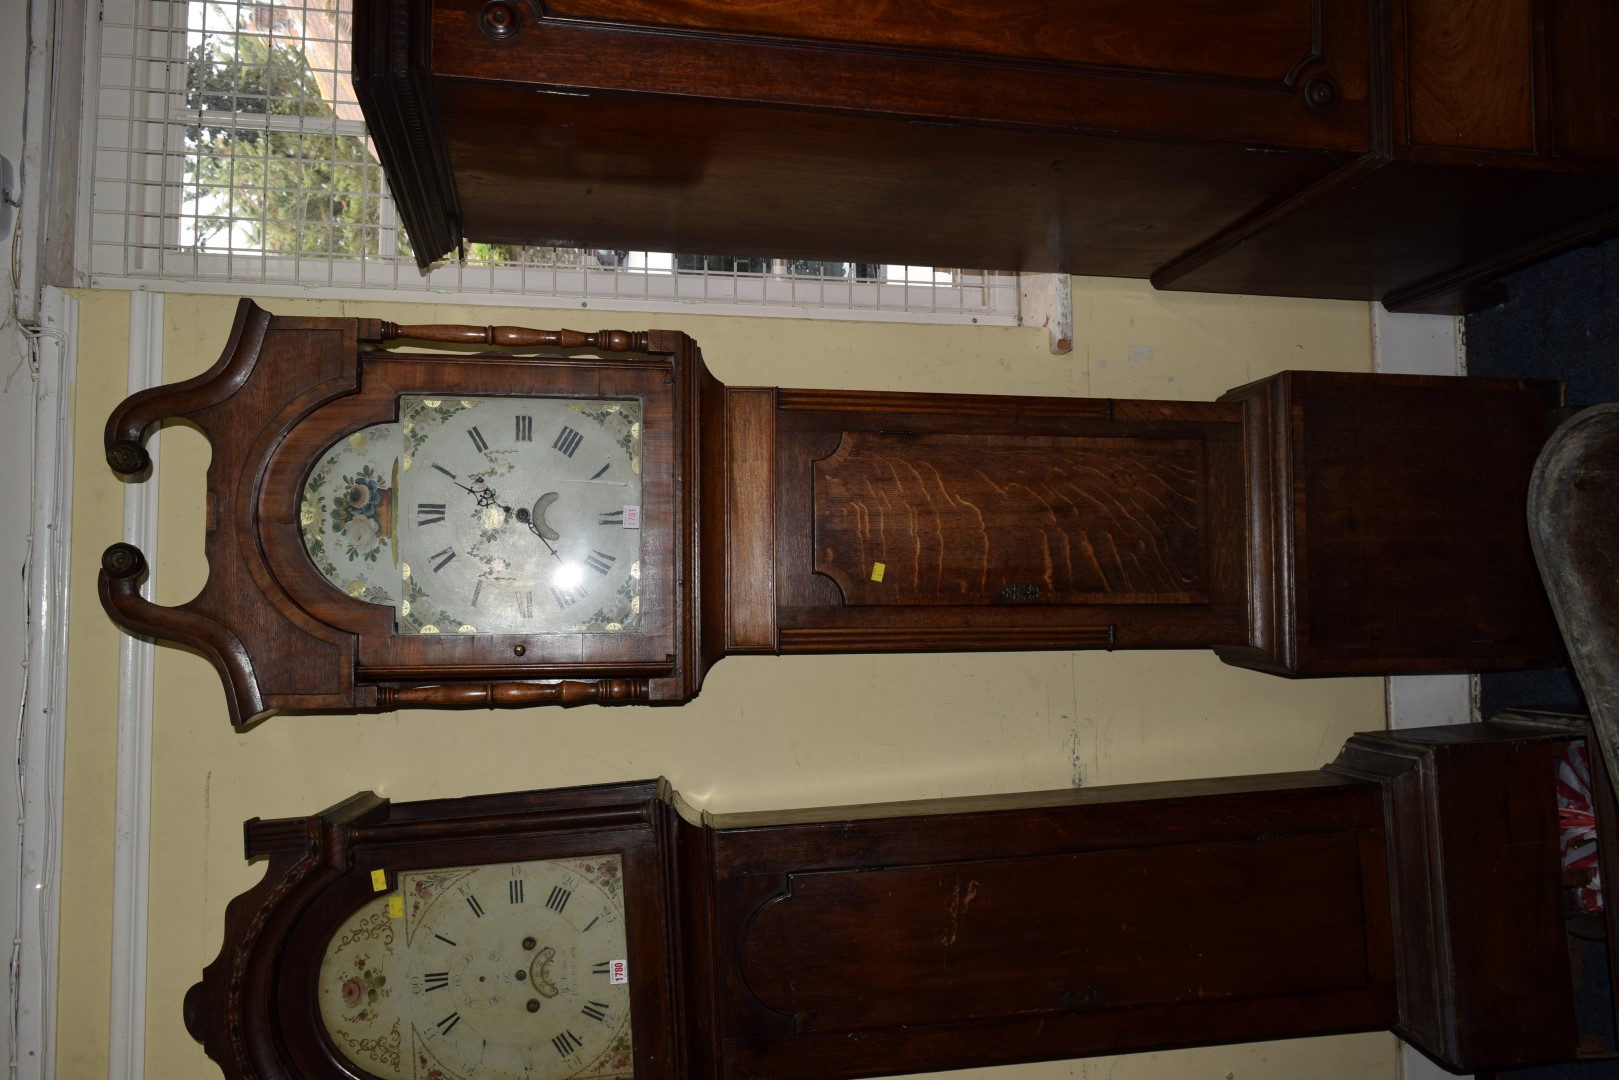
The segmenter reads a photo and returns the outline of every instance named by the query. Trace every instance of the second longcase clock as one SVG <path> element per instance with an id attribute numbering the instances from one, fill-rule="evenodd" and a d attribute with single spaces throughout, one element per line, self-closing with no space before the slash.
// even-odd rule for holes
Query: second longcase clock
<path id="1" fill-rule="evenodd" d="M 203 376 L 130 397 L 107 422 L 107 460 L 122 474 L 141 474 L 143 433 L 170 416 L 190 419 L 209 437 L 207 583 L 194 600 L 169 609 L 140 597 L 144 555 L 125 544 L 108 549 L 100 585 L 106 609 L 127 629 L 196 647 L 220 670 L 236 724 L 280 710 L 351 710 L 423 705 L 686 701 L 714 662 L 731 653 L 1013 649 L 1215 648 L 1227 661 L 1294 676 L 1539 666 L 1557 661 L 1560 646 L 1521 522 L 1527 479 L 1560 397 L 1556 384 L 1290 372 L 1233 391 L 1217 402 L 1007 397 L 727 387 L 708 373 L 695 342 L 680 332 L 539 331 L 508 327 L 400 326 L 373 319 L 275 317 L 244 300 L 222 358 Z M 412 341 L 500 348 L 462 354 L 403 347 Z"/>
<path id="2" fill-rule="evenodd" d="M 1355 736 L 1326 770 L 915 802 L 710 816 L 689 811 L 661 781 L 398 804 L 364 793 L 313 817 L 247 823 L 247 855 L 267 859 L 265 879 L 228 905 L 222 950 L 184 1001 L 187 1026 L 231 1080 L 561 1080 L 567 1076 L 821 1080 L 1388 1028 L 1462 1071 L 1615 1054 L 1613 1044 L 1581 1031 L 1564 921 L 1556 786 L 1560 761 L 1589 729 L 1564 717 L 1508 716 L 1487 724 Z M 1599 779 L 1594 805 L 1604 831 L 1612 827 L 1612 803 Z"/>

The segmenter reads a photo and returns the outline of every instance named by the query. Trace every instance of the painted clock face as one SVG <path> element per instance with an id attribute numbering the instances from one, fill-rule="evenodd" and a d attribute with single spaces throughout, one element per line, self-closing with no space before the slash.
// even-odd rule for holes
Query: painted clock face
<path id="1" fill-rule="evenodd" d="M 609 854 L 565 859 L 400 872 L 396 892 L 374 898 L 343 923 L 330 938 L 320 967 L 318 994 L 320 1017 L 333 1046 L 351 1063 L 382 1080 L 559 1080 L 566 1077 L 616 1078 L 634 1076 L 621 857 Z"/>
<path id="2" fill-rule="evenodd" d="M 396 608 L 396 630 L 402 634 L 464 633 L 635 632 L 640 624 L 641 405 L 639 401 L 525 397 L 463 397 L 401 396 L 399 423 L 372 425 L 325 450 L 305 483 L 302 522 L 306 550 L 325 578 L 351 596 Z"/>

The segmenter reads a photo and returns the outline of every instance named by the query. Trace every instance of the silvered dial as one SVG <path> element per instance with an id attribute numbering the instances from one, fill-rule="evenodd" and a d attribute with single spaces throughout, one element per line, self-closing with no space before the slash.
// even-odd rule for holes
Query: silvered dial
<path id="1" fill-rule="evenodd" d="M 305 481 L 300 524 L 307 554 L 325 579 L 352 597 L 395 608 L 399 633 L 635 632 L 640 622 L 641 407 L 639 401 L 500 397 L 460 398 L 414 395 L 400 398 L 400 422 L 371 425 L 324 449 Z"/>
<path id="2" fill-rule="evenodd" d="M 619 632 L 638 630 L 640 614 L 641 431 L 639 401 L 500 397 L 456 398 L 427 396 L 401 397 L 400 420 L 404 447 L 395 506 L 403 595 L 396 624 L 400 633 Z"/>

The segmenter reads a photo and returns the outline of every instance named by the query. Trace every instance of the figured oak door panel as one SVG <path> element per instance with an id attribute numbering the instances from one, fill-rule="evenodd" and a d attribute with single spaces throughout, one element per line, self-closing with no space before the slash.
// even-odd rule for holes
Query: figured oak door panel
<path id="1" fill-rule="evenodd" d="M 1137 648 L 1248 641 L 1245 468 L 1242 411 L 1216 403 L 1023 398 L 1009 411 L 1005 398 L 781 389 L 776 416 L 776 589 L 780 652 L 1068 648 Z"/>
<path id="2" fill-rule="evenodd" d="M 911 434 L 859 431 L 845 433 L 836 453 L 814 465 L 816 571 L 835 579 L 848 605 L 1035 603 L 1198 603 L 1207 601 L 1204 549 L 1204 442 L 1191 439 L 1146 440 L 995 435 Z"/>

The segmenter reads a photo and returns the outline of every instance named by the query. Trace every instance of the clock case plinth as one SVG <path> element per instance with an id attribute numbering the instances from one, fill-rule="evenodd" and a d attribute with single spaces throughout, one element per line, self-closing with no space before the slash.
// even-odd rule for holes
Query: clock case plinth
<path id="1" fill-rule="evenodd" d="M 242 726 L 275 711 L 358 711 L 412 706 L 686 702 L 712 664 L 733 653 L 1213 648 L 1228 662 L 1287 676 L 1406 673 L 1556 666 L 1561 643 L 1534 561 L 1522 512 L 1532 468 L 1562 403 L 1557 383 L 1291 371 L 1233 390 L 1217 402 L 1011 397 L 727 387 L 708 374 L 696 343 L 680 332 L 534 331 L 502 327 L 397 327 L 375 319 L 274 317 L 244 299 L 222 358 L 203 376 L 131 396 L 108 420 L 105 449 L 113 469 L 137 476 L 144 466 L 143 433 L 167 417 L 191 420 L 210 438 L 205 587 L 191 602 L 164 608 L 139 596 L 144 557 L 126 544 L 108 550 L 99 584 L 104 607 L 126 630 L 195 647 L 220 670 L 233 723 Z M 640 633 L 397 635 L 391 609 L 349 598 L 317 573 L 300 542 L 300 494 L 315 457 L 341 437 L 396 416 L 400 392 L 641 398 L 645 405 Z M 531 354 L 394 352 L 385 346 L 408 338 L 527 347 Z"/>
<path id="2" fill-rule="evenodd" d="M 1513 713 L 1484 724 L 1356 735 L 1323 771 L 764 813 L 695 814 L 661 781 L 396 805 L 365 793 L 312 818 L 247 823 L 247 856 L 270 859 L 264 880 L 229 905 L 222 953 L 186 999 L 186 1022 L 230 1080 L 336 1080 L 310 1001 L 323 938 L 371 894 L 370 871 L 623 850 L 637 1072 L 642 1078 L 853 1077 L 1390 1028 L 1451 1068 L 1467 1071 L 1615 1054 L 1583 1038 L 1576 1021 L 1564 912 L 1556 785 L 1559 753 L 1590 730 L 1577 718 Z M 1594 799 L 1608 854 L 1616 812 L 1602 776 Z"/>

